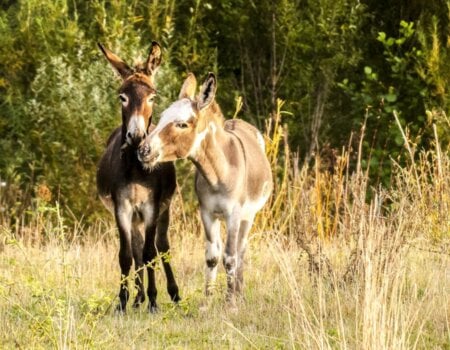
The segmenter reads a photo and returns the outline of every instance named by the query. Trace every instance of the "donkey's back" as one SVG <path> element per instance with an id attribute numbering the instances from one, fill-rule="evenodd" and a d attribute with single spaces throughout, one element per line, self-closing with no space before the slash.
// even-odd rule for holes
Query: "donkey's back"
<path id="1" fill-rule="evenodd" d="M 242 167 L 246 169 L 242 174 L 245 178 L 245 182 L 246 190 L 241 193 L 245 196 L 244 203 L 253 207 L 255 212 L 260 210 L 270 195 L 272 190 L 272 177 L 270 165 L 265 154 L 265 145 L 263 137 L 257 128 L 250 124 L 240 119 L 225 120 L 224 127 L 225 131 L 234 135 L 239 141 L 245 162 Z"/>

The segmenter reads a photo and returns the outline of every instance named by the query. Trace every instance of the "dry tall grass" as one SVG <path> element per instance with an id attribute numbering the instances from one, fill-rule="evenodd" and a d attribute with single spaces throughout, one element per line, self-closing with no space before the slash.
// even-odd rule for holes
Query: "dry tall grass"
<path id="1" fill-rule="evenodd" d="M 240 302 L 238 313 L 228 312 L 225 306 L 225 272 L 220 272 L 217 290 L 207 311 L 199 311 L 203 300 L 203 235 L 198 215 L 187 215 L 182 197 L 178 194 L 172 208 L 171 239 L 173 264 L 183 299 L 179 307 L 172 306 L 165 292 L 163 273 L 158 273 L 159 298 L 163 307 L 158 315 L 148 315 L 145 310 L 131 311 L 125 316 L 115 315 L 113 311 L 119 281 L 118 246 L 115 229 L 111 221 L 99 222 L 95 227 L 66 227 L 58 206 L 38 203 L 34 221 L 25 225 L 4 223 L 0 229 L 0 348 L 235 348 L 364 349 L 450 349 L 450 259 L 448 245 L 450 238 L 450 159 L 437 140 L 434 149 L 416 155 L 404 132 L 405 146 L 411 158 L 408 166 L 395 166 L 391 189 L 370 188 L 368 175 L 362 168 L 356 156 L 356 171 L 350 172 L 349 162 L 353 155 L 343 151 L 330 171 L 325 169 L 318 155 L 312 167 L 305 165 L 298 169 L 292 162 L 278 114 L 268 124 L 268 154 L 278 179 L 274 196 L 258 218 L 252 233 L 247 258 L 245 299 Z"/>

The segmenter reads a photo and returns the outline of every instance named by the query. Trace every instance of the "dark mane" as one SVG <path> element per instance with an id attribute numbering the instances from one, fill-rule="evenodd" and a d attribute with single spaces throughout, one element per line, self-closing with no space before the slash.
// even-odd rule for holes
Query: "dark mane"
<path id="1" fill-rule="evenodd" d="M 107 146 L 109 146 L 111 142 L 115 139 L 116 135 L 121 132 L 121 128 L 123 127 L 119 126 L 121 127 L 117 127 L 110 135 L 107 140 L 106 145 Z"/>

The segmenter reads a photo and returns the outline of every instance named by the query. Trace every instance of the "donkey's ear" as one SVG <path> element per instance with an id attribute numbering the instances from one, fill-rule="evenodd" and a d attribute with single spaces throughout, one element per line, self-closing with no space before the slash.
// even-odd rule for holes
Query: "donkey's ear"
<path id="1" fill-rule="evenodd" d="M 146 74 L 150 76 L 155 74 L 157 70 L 161 63 L 161 48 L 159 44 L 155 41 L 153 41 L 150 50 L 145 66 Z"/>
<path id="2" fill-rule="evenodd" d="M 189 73 L 183 84 L 179 94 L 179 99 L 188 98 L 192 100 L 193 100 L 195 95 L 197 84 L 196 78 L 194 74 L 193 73 Z"/>
<path id="3" fill-rule="evenodd" d="M 133 73 L 132 69 L 122 60 L 116 55 L 105 47 L 100 43 L 98 43 L 98 46 L 107 59 L 113 67 L 119 74 L 124 80 L 126 78 Z"/>
<path id="4" fill-rule="evenodd" d="M 217 86 L 216 83 L 216 78 L 214 74 L 210 72 L 207 77 L 201 88 L 200 92 L 197 98 L 197 106 L 198 110 L 201 110 L 209 106 L 214 100 Z"/>

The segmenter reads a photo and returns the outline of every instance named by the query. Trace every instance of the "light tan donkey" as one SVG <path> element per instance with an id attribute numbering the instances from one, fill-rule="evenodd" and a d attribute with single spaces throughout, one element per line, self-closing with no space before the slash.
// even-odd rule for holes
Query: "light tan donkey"
<path id="1" fill-rule="evenodd" d="M 206 236 L 206 295 L 210 294 L 211 287 L 216 279 L 218 262 L 222 252 L 219 218 L 226 221 L 227 234 L 223 262 L 227 275 L 227 300 L 234 306 L 236 293 L 243 293 L 243 279 L 244 257 L 247 244 L 247 237 L 257 212 L 263 207 L 270 195 L 273 187 L 271 169 L 266 156 L 263 137 L 257 129 L 245 121 L 237 119 L 225 121 L 219 106 L 215 100 L 216 80 L 214 74 L 209 73 L 197 97 L 194 98 L 197 84 L 195 76 L 191 73 L 184 82 L 179 95 L 179 99 L 164 111 L 156 127 L 139 147 L 139 158 L 145 167 L 152 168 L 159 162 L 173 161 L 177 159 L 188 158 L 194 163 L 197 169 L 195 187 L 200 204 L 200 210 Z"/>

